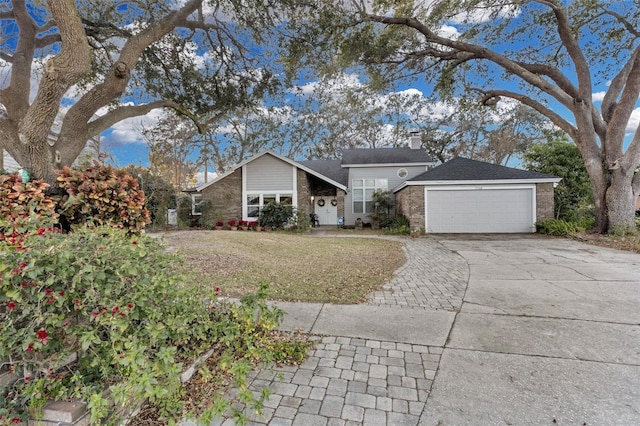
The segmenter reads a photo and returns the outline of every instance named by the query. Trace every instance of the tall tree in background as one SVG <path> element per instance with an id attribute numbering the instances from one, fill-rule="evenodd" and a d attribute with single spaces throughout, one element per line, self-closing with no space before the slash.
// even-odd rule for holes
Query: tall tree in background
<path id="1" fill-rule="evenodd" d="M 505 102 L 489 107 L 478 105 L 475 101 L 464 98 L 455 98 L 442 102 L 430 101 L 420 96 L 421 98 L 407 104 L 405 109 L 411 117 L 414 129 L 420 131 L 423 144 L 431 155 L 440 162 L 444 162 L 454 157 L 459 156 L 497 164 L 506 165 L 512 160 L 518 160 L 535 144 L 545 140 L 544 129 L 549 126 L 544 117 L 530 108 L 514 102 Z"/>
<path id="2" fill-rule="evenodd" d="M 221 117 L 212 125 L 207 133 L 209 139 L 208 152 L 217 172 L 223 172 L 232 166 L 248 158 L 265 150 L 272 150 L 278 154 L 293 158 L 300 154 L 298 146 L 289 142 L 285 134 L 290 112 L 288 107 L 268 106 L 253 106 L 238 109 Z"/>
<path id="3" fill-rule="evenodd" d="M 411 0 L 383 0 L 370 2 L 349 1 L 341 2 L 327 1 L 317 2 L 315 8 L 305 8 L 288 20 L 294 38 L 290 42 L 288 59 L 293 66 L 312 65 L 322 74 L 359 63 L 367 67 L 372 84 L 380 86 L 400 78 L 417 76 L 435 84 L 440 96 L 474 95 L 480 104 L 491 106 L 506 98 L 513 99 L 539 112 L 565 132 L 577 145 L 593 185 L 597 230 L 604 231 L 635 229 L 633 217 L 635 200 L 640 192 L 640 173 L 636 172 L 640 159 L 640 133 L 636 124 L 626 132 L 640 92 L 640 10 L 625 1 L 497 0 L 493 1 L 473 0 L 415 2 Z M 605 93 L 599 106 L 593 101 L 599 87 Z"/>
<path id="4" fill-rule="evenodd" d="M 197 175 L 200 164 L 193 139 L 198 130 L 190 122 L 183 120 L 174 114 L 169 114 L 158 120 L 157 124 L 152 128 L 143 129 L 142 134 L 149 148 L 150 172 L 154 175 L 159 176 L 178 190 L 183 190 L 193 186 L 197 183 Z"/>
<path id="5" fill-rule="evenodd" d="M 7 114 L 0 118 L 0 147 L 5 149 L 35 177 L 53 182 L 55 169 L 71 164 L 89 140 L 123 119 L 143 115 L 156 108 L 169 108 L 194 119 L 200 113 L 225 110 L 249 103 L 269 85 L 270 75 L 263 67 L 266 61 L 257 62 L 255 45 L 262 41 L 262 32 L 273 26 L 270 14 L 274 11 L 258 2 L 242 3 L 231 0 L 222 0 L 211 5 L 201 0 L 146 2 L 76 2 L 68 0 L 16 0 L 0 4 L 2 36 L 0 43 L 0 72 L 5 81 L 0 91 L 0 102 Z M 47 140 L 59 110 L 68 108 L 61 121 L 58 139 L 51 145 Z M 132 99 L 141 101 L 134 105 Z"/>
<path id="6" fill-rule="evenodd" d="M 290 105 L 293 111 L 289 123 L 288 135 L 291 140 L 297 141 L 298 145 L 306 145 L 306 158 L 341 158 L 343 150 L 349 148 L 377 148 L 387 146 L 397 146 L 406 142 L 408 137 L 407 125 L 409 120 L 404 111 L 405 98 L 398 94 L 391 94 L 380 96 L 359 82 L 358 76 L 343 74 L 332 78 L 322 79 L 304 86 L 295 87 L 292 91 L 294 98 Z"/>

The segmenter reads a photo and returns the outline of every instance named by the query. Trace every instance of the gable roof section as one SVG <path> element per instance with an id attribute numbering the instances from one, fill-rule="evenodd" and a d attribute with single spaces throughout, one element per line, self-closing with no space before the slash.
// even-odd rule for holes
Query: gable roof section
<path id="1" fill-rule="evenodd" d="M 280 155 L 270 150 L 268 150 L 255 155 L 234 166 L 229 170 L 223 174 L 218 176 L 213 180 L 207 183 L 201 185 L 195 188 L 196 192 L 200 192 L 209 186 L 223 179 L 245 165 L 265 155 L 270 155 L 280 160 L 300 169 L 321 179 L 341 189 L 346 191 L 346 185 L 336 181 L 300 163 Z"/>
<path id="2" fill-rule="evenodd" d="M 348 186 L 348 178 L 349 174 L 348 169 L 342 167 L 342 163 L 341 160 L 308 160 L 299 162 L 304 166 L 317 172 L 329 178 L 346 186 Z"/>
<path id="3" fill-rule="evenodd" d="M 408 147 L 400 147 L 398 148 L 385 148 L 363 149 L 345 149 L 343 152 L 342 163 L 342 167 L 364 167 L 372 165 L 381 165 L 388 164 L 398 165 L 402 164 L 407 165 L 426 165 L 435 163 L 424 149 L 412 149 Z"/>
<path id="4" fill-rule="evenodd" d="M 461 157 L 457 157 L 419 175 L 407 181 L 394 190 L 395 192 L 409 185 L 444 185 L 456 183 L 462 183 L 466 184 L 473 183 L 541 183 L 548 182 L 555 183 L 559 182 L 561 178 L 533 171 L 523 170 L 465 158 Z"/>

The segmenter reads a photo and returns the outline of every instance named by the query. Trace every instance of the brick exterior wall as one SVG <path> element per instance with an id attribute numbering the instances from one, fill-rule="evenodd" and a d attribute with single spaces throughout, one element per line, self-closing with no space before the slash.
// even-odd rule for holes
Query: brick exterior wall
<path id="1" fill-rule="evenodd" d="M 553 183 L 538 183 L 536 186 L 536 220 L 538 221 L 546 219 L 554 218 L 554 188 Z"/>
<path id="2" fill-rule="evenodd" d="M 310 182 L 307 173 L 300 169 L 297 169 L 297 201 L 298 203 L 297 208 L 299 212 L 303 212 L 307 215 L 313 210 L 313 206 L 311 204 L 311 195 Z"/>
<path id="3" fill-rule="evenodd" d="M 212 216 L 217 219 L 219 218 L 225 222 L 232 218 L 237 220 L 242 218 L 242 171 L 240 167 L 233 173 L 209 186 L 202 191 L 202 200 L 211 202 Z"/>
<path id="4" fill-rule="evenodd" d="M 345 202 L 346 192 L 340 189 L 336 189 L 336 198 L 338 203 L 337 206 L 337 215 L 338 217 L 342 217 L 344 221 L 345 213 Z"/>
<path id="5" fill-rule="evenodd" d="M 424 186 L 407 186 L 395 194 L 396 210 L 396 214 L 401 215 L 405 215 L 409 220 L 411 228 L 425 228 L 425 213 Z"/>

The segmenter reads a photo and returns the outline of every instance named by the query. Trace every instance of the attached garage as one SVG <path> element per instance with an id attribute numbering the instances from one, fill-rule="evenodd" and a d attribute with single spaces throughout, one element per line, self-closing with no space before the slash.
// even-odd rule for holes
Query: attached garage
<path id="1" fill-rule="evenodd" d="M 412 228 L 421 228 L 430 233 L 528 233 L 535 232 L 535 222 L 545 218 L 553 217 L 553 188 L 560 178 L 539 173 L 523 170 L 462 158 L 455 158 L 406 182 L 394 190 L 399 214 L 403 214 L 409 218 Z"/>
<path id="2" fill-rule="evenodd" d="M 425 187 L 425 202 L 426 206 L 425 223 L 426 231 L 432 233 L 526 233 L 535 231 L 535 186 L 520 187 L 508 186 L 461 186 L 457 187 Z"/>

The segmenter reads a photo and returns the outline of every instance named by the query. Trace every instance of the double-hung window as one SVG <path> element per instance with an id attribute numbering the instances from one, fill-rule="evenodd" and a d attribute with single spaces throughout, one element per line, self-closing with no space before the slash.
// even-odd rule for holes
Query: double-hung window
<path id="1" fill-rule="evenodd" d="M 388 183 L 387 179 L 354 179 L 352 182 L 352 191 L 353 213 L 370 214 L 374 212 L 373 194 L 377 191 L 386 191 L 388 188 Z"/>

